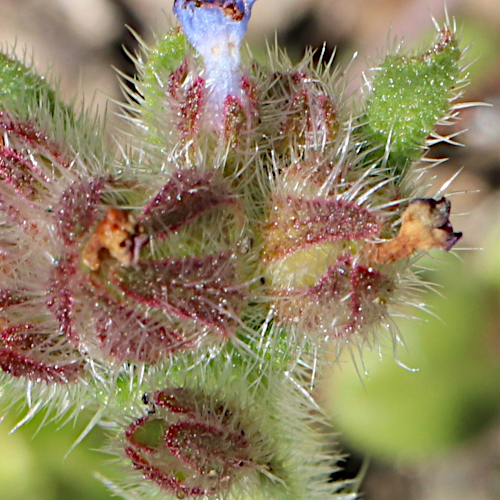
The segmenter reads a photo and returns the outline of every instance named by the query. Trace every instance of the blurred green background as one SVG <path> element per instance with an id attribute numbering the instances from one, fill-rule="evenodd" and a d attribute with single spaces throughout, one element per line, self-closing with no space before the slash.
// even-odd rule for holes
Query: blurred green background
<path id="1" fill-rule="evenodd" d="M 469 60 L 479 59 L 470 69 L 472 82 L 463 100 L 490 102 L 494 107 L 472 109 L 462 113 L 456 129 L 468 129 L 460 138 L 465 148 L 440 146 L 430 153 L 437 157 L 450 157 L 450 161 L 432 172 L 430 196 L 461 167 L 465 169 L 451 187 L 455 230 L 464 232 L 460 248 L 453 256 L 434 253 L 420 263 L 436 270 L 425 272 L 425 279 L 441 284 L 440 295 L 432 292 L 424 299 L 433 315 L 418 313 L 419 319 L 401 320 L 398 325 L 407 346 L 397 349 L 401 363 L 420 370 L 413 373 L 396 364 L 389 345 L 383 359 L 365 352 L 364 361 L 368 376 L 359 376 L 347 356 L 330 374 L 321 391 L 342 436 L 342 442 L 356 458 L 371 457 L 362 489 L 366 500 L 500 500 L 500 2 L 496 0 L 447 0 L 447 7 L 462 28 L 464 45 L 472 44 Z M 24 0 L 0 0 L 0 25 L 4 42 L 17 44 L 21 53 L 25 45 L 34 46 L 35 59 L 42 68 L 52 65 L 68 97 L 78 88 L 91 100 L 98 88 L 94 103 L 102 108 L 107 97 L 118 97 L 118 85 L 111 64 L 127 72 L 132 70 L 121 49 L 123 44 L 134 50 L 130 36 L 123 26 L 129 24 L 146 38 L 150 37 L 149 26 L 158 26 L 161 9 L 170 12 L 171 0 Z M 294 57 L 300 57 L 305 44 L 320 46 L 325 39 L 329 50 L 338 45 L 338 60 L 348 60 L 356 49 L 362 54 L 352 65 L 352 92 L 356 92 L 369 56 L 374 63 L 392 38 L 405 36 L 407 46 L 420 46 L 432 30 L 431 15 L 443 19 L 443 0 L 260 0 L 255 6 L 248 37 L 256 46 L 266 37 L 272 40 L 275 29 Z M 74 500 L 111 498 L 109 491 L 92 475 L 96 470 L 105 476 L 114 475 L 105 455 L 92 450 L 100 447 L 105 435 L 98 428 L 67 457 L 63 458 L 86 423 L 84 415 L 77 423 L 57 430 L 55 424 L 38 430 L 39 418 L 10 435 L 16 417 L 5 417 L 0 428 L 0 500 Z"/>
<path id="2" fill-rule="evenodd" d="M 79 434 L 85 426 L 85 413 L 76 425 L 68 424 L 61 429 L 54 423 L 39 429 L 42 416 L 36 418 L 24 427 L 12 434 L 7 433 L 16 423 L 15 415 L 10 415 L 4 419 L 0 428 L 0 499 L 5 500 L 88 500 L 109 499 L 111 495 L 104 485 L 93 477 L 93 473 L 98 470 L 103 474 L 110 472 L 104 463 L 108 458 L 101 452 L 93 451 L 101 447 L 105 438 L 102 429 L 96 429 L 74 450 L 66 458 L 65 456 Z"/>

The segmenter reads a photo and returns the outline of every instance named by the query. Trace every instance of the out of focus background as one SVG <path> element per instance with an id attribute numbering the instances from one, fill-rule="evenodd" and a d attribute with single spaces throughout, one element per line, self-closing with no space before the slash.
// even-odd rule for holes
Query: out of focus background
<path id="1" fill-rule="evenodd" d="M 425 298 L 431 314 L 408 312 L 412 319 L 402 319 L 398 325 L 406 343 L 394 356 L 390 344 L 382 362 L 377 355 L 366 354 L 355 370 L 348 356 L 330 373 L 321 393 L 341 433 L 342 446 L 352 455 L 346 462 L 346 474 L 353 476 L 366 468 L 362 489 L 365 500 L 500 500 L 500 2 L 496 0 L 446 0 L 449 15 L 456 18 L 465 45 L 471 44 L 469 52 L 471 82 L 463 100 L 487 102 L 494 106 L 465 110 L 457 127 L 466 130 L 459 138 L 466 147 L 438 146 L 430 154 L 451 160 L 434 170 L 430 196 L 461 167 L 463 171 L 449 189 L 453 205 L 452 223 L 465 234 L 454 255 L 432 254 L 421 263 L 429 268 L 423 277 L 441 285 L 440 291 Z M 15 46 L 18 53 L 32 55 L 39 69 L 59 76 L 64 95 L 70 100 L 77 92 L 103 113 L 109 98 L 120 99 L 119 81 L 112 67 L 129 74 L 134 71 L 122 47 L 135 51 L 135 42 L 125 25 L 129 25 L 146 40 L 169 23 L 172 0 L 0 0 L 0 39 L 4 48 Z M 330 54 L 336 47 L 338 63 L 346 64 L 356 51 L 360 54 L 351 66 L 351 92 L 358 92 L 363 70 L 378 63 L 387 48 L 403 38 L 407 47 L 421 47 L 433 33 L 432 15 L 439 21 L 444 19 L 444 0 L 261 0 L 255 4 L 248 39 L 257 53 L 266 39 L 273 41 L 275 34 L 294 59 L 299 60 L 306 46 L 321 47 L 324 42 Z M 107 499 L 112 496 L 91 473 L 111 474 L 105 456 L 91 450 L 100 447 L 104 436 L 98 429 L 64 460 L 65 455 L 85 421 L 67 425 L 56 434 L 54 426 L 38 430 L 39 420 L 9 435 L 15 420 L 8 416 L 0 426 L 0 499 L 5 500 L 60 500 Z M 117 108 L 110 103 L 107 113 L 112 119 Z"/>

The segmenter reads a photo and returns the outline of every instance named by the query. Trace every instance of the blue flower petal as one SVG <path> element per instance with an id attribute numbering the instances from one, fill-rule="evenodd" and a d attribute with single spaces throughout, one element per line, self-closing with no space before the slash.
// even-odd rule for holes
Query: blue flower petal
<path id="1" fill-rule="evenodd" d="M 206 84 L 210 91 L 209 101 L 216 116 L 221 115 L 226 97 L 230 95 L 239 97 L 242 93 L 240 65 L 240 49 L 247 30 L 252 7 L 256 0 L 175 0 L 173 12 L 181 22 L 184 32 L 189 41 L 205 60 Z"/>

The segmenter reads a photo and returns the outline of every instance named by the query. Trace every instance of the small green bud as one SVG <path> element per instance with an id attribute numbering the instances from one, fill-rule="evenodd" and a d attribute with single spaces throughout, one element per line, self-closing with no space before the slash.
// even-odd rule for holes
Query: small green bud
<path id="1" fill-rule="evenodd" d="M 367 103 L 366 114 L 362 119 L 365 124 L 362 129 L 367 135 L 368 149 L 378 148 L 368 159 L 380 159 L 386 149 L 390 151 L 387 157 L 387 166 L 396 174 L 405 174 L 411 163 L 420 157 L 427 144 L 427 140 L 437 124 L 444 122 L 450 117 L 451 102 L 456 96 L 458 87 L 461 83 L 461 52 L 458 46 L 455 32 L 446 27 L 439 32 L 432 48 L 426 52 L 411 57 L 404 55 L 388 55 L 377 71 L 371 85 L 371 93 Z"/>

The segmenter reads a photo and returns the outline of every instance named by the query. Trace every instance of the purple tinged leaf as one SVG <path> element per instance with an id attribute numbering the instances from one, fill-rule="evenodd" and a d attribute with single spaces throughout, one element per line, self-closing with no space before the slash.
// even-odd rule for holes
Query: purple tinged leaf
<path id="1" fill-rule="evenodd" d="M 366 333 L 366 328 L 381 321 L 387 314 L 387 302 L 391 296 L 394 288 L 394 283 L 391 278 L 373 268 L 356 264 L 351 256 L 346 254 L 338 258 L 334 265 L 330 266 L 314 286 L 302 289 L 293 289 L 278 293 L 277 308 L 279 317 L 285 322 L 296 322 L 296 318 L 300 318 L 301 328 L 306 334 L 334 338 L 345 338 L 353 334 Z"/>
<path id="2" fill-rule="evenodd" d="M 205 102 L 205 96 L 206 92 L 205 87 L 205 82 L 200 76 L 185 90 L 184 95 L 179 107 L 179 118 L 178 127 L 181 133 L 182 137 L 185 141 L 193 140 L 197 135 L 200 129 L 200 121 Z"/>
<path id="3" fill-rule="evenodd" d="M 75 278 L 77 271 L 75 264 L 70 258 L 63 258 L 55 266 L 51 275 L 51 286 L 49 292 L 49 298 L 47 302 L 48 309 L 53 313 L 59 324 L 59 331 L 76 345 L 79 343 L 80 336 L 76 329 L 75 320 L 75 305 L 76 299 L 75 294 L 79 287 Z"/>
<path id="4" fill-rule="evenodd" d="M 216 474 L 221 480 L 220 486 L 226 488 L 230 486 L 230 478 L 235 473 L 231 470 L 250 464 L 247 451 L 248 443 L 244 436 L 240 433 L 231 432 L 224 428 L 195 421 L 188 420 L 176 424 L 170 425 L 165 433 L 165 443 L 170 452 L 192 469 L 203 475 L 209 474 Z M 227 477 L 226 484 L 222 482 Z"/>
<path id="5" fill-rule="evenodd" d="M 151 457 L 147 456 L 144 451 L 138 450 L 132 446 L 125 447 L 125 452 L 131 461 L 135 469 L 141 471 L 144 479 L 150 480 L 157 484 L 161 489 L 174 494 L 179 498 L 200 497 L 206 497 L 207 491 L 203 488 L 199 486 L 187 486 L 177 479 L 174 475 L 176 471 L 165 471 L 159 466 L 155 466 Z M 181 469 L 177 467 L 178 471 Z"/>
<path id="6" fill-rule="evenodd" d="M 197 402 L 202 403 L 200 396 L 192 391 L 183 387 L 170 387 L 159 391 L 155 391 L 151 397 L 148 396 L 148 400 L 161 407 L 165 407 L 169 412 L 184 414 L 193 417 L 196 415 L 197 409 Z"/>
<path id="7" fill-rule="evenodd" d="M 52 182 L 54 174 L 54 164 L 59 168 L 68 168 L 69 163 L 61 151 L 58 145 L 49 139 L 46 134 L 33 123 L 19 120 L 4 111 L 0 111 L 0 131 L 3 131 L 3 136 L 0 140 L 0 180 L 11 187 L 16 193 L 28 200 L 33 200 Z"/>
<path id="8" fill-rule="evenodd" d="M 10 148 L 0 148 L 0 179 L 14 190 L 16 194 L 21 195 L 26 199 L 31 200 L 35 197 L 36 191 L 36 178 L 34 175 L 34 164 L 25 156 Z"/>
<path id="9" fill-rule="evenodd" d="M 153 364 L 173 353 L 188 346 L 189 342 L 182 336 L 181 332 L 168 327 L 165 321 L 145 316 L 135 307 L 120 303 L 108 296 L 101 293 L 94 301 L 93 317 L 96 331 L 102 352 L 120 362 L 131 361 Z"/>
<path id="10" fill-rule="evenodd" d="M 214 173 L 205 173 L 197 169 L 176 170 L 172 177 L 162 188 L 159 192 L 146 206 L 137 221 L 138 225 L 145 234 L 161 240 L 195 218 L 212 209 L 221 206 L 235 203 L 235 196 L 223 185 L 214 181 Z"/>
<path id="11" fill-rule="evenodd" d="M 394 283 L 389 277 L 371 267 L 356 265 L 352 268 L 350 276 L 350 304 L 351 308 L 350 321 L 345 327 L 344 334 L 348 335 L 362 330 L 364 326 L 376 324 L 382 320 L 387 313 L 386 303 L 394 288 Z"/>
<path id="12" fill-rule="evenodd" d="M 145 395 L 146 402 L 165 409 L 170 412 L 176 414 L 181 414 L 187 417 L 194 419 L 208 412 L 211 418 L 215 419 L 219 424 L 224 425 L 230 424 L 234 416 L 234 411 L 217 398 L 209 398 L 200 391 L 196 391 L 185 387 L 170 387 Z"/>
<path id="13" fill-rule="evenodd" d="M 274 200 L 267 227 L 265 232 L 267 241 L 265 252 L 265 258 L 271 260 L 282 258 L 289 254 L 312 245 L 328 241 L 337 241 L 343 239 L 356 240 L 370 238 L 378 235 L 380 230 L 379 220 L 368 210 L 353 203 L 340 200 L 316 198 L 310 199 L 293 196 L 277 196 Z"/>
<path id="14" fill-rule="evenodd" d="M 63 193 L 59 200 L 58 204 L 54 209 L 56 221 L 60 236 L 66 244 L 71 244 L 78 238 L 84 235 L 90 228 L 97 218 L 98 212 L 98 206 L 105 182 L 104 178 L 98 178 L 94 179 L 90 178 L 85 180 L 73 182 Z"/>
<path id="15" fill-rule="evenodd" d="M 39 382 L 64 384 L 76 381 L 83 368 L 82 362 L 76 359 L 76 354 L 64 338 L 59 338 L 49 333 L 45 333 L 40 325 L 29 323 L 25 324 L 9 326 L 0 333 L 0 369 L 14 377 L 25 377 L 32 381 Z"/>
<path id="16" fill-rule="evenodd" d="M 55 161 L 64 167 L 68 167 L 69 164 L 63 153 L 55 142 L 51 141 L 47 135 L 43 130 L 38 129 L 34 123 L 20 121 L 4 111 L 0 111 L 0 129 L 4 130 L 9 135 L 10 139 L 15 141 L 25 148 L 29 148 L 34 152 L 42 154 L 43 156 Z"/>
<path id="17" fill-rule="evenodd" d="M 144 478 L 152 480 L 163 489 L 177 494 L 180 498 L 189 497 L 219 498 L 222 492 L 227 492 L 236 480 L 266 469 L 270 459 L 269 440 L 252 425 L 247 426 L 249 416 L 243 408 L 234 411 L 228 410 L 228 405 L 213 394 L 208 394 L 199 388 L 193 389 L 186 387 L 169 387 L 144 396 L 144 403 L 152 405 L 148 415 L 135 420 L 125 430 L 125 453 L 131 460 L 134 468 L 143 472 Z"/>
<path id="18" fill-rule="evenodd" d="M 65 364 L 46 364 L 35 360 L 8 348 L 0 348 L 0 369 L 14 377 L 26 377 L 28 380 L 36 382 L 44 382 L 48 384 L 56 383 L 65 384 L 77 381 L 82 368 L 81 363 L 77 362 Z"/>
<path id="19" fill-rule="evenodd" d="M 191 257 L 180 259 L 172 258 L 159 261 L 143 261 L 133 267 L 120 269 L 114 275 L 113 279 L 129 298 L 183 318 L 195 319 L 210 329 L 214 330 L 225 338 L 233 335 L 238 324 L 237 319 L 246 295 L 246 288 L 238 282 L 235 264 L 232 253 L 228 251 L 199 258 Z"/>

